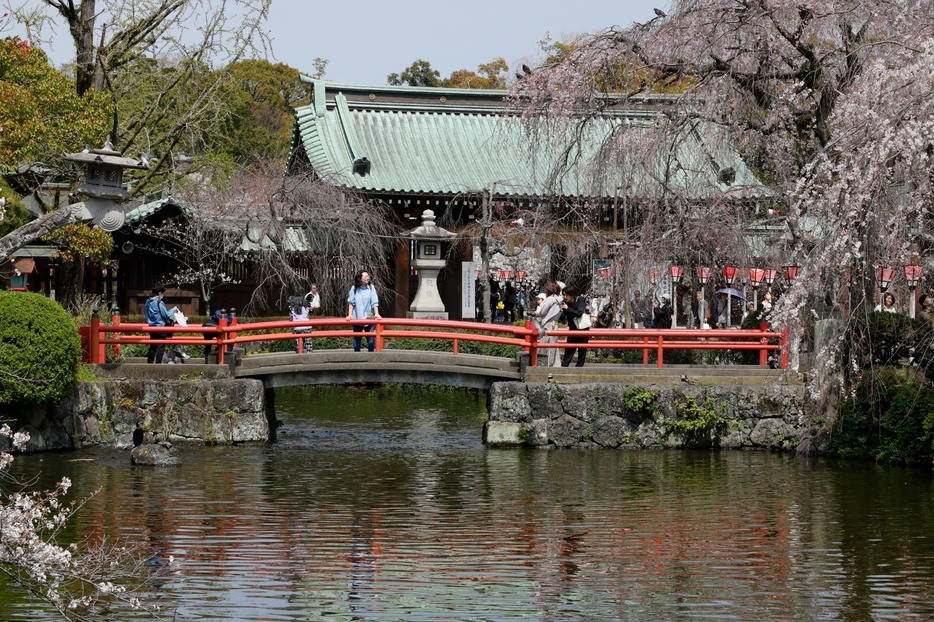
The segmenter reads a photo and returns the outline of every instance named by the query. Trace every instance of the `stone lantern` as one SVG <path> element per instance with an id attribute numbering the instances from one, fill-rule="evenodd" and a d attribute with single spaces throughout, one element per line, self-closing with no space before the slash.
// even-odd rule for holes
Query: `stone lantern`
<path id="1" fill-rule="evenodd" d="M 434 220 L 436 214 L 428 208 L 422 214 L 422 225 L 410 231 L 409 235 L 416 245 L 416 256 L 413 266 L 418 272 L 419 280 L 416 295 L 407 314 L 409 318 L 449 319 L 441 298 L 437 286 L 438 273 L 446 266 L 442 251 L 442 242 L 455 238 L 456 234 L 437 226 Z"/>
<path id="2" fill-rule="evenodd" d="M 125 220 L 125 213 L 120 204 L 131 196 L 123 186 L 123 169 L 148 169 L 147 162 L 141 163 L 130 158 L 124 158 L 108 140 L 101 149 L 86 149 L 78 153 L 63 155 L 64 160 L 78 163 L 85 168 L 85 182 L 77 188 L 77 192 L 86 195 L 88 199 L 76 205 L 83 207 L 87 219 L 92 219 L 103 231 L 112 232 L 121 228 Z"/>

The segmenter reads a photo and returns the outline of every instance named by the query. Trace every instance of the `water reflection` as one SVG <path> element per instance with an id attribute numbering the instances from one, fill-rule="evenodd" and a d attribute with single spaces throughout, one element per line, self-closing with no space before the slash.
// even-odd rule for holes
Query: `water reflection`
<path id="1" fill-rule="evenodd" d="M 76 453 L 21 457 L 14 466 L 24 474 L 40 473 L 46 484 L 68 474 L 79 493 L 101 490 L 85 507 L 68 535 L 121 535 L 146 545 L 155 563 L 172 555 L 178 562 L 155 589 L 152 598 L 178 610 L 178 619 L 258 620 L 537 619 L 927 619 L 934 614 L 933 480 L 927 471 L 805 460 L 758 452 L 485 450 L 478 438 L 485 396 L 470 393 L 403 390 L 289 389 L 276 397 L 283 425 L 273 446 L 183 448 L 183 466 L 165 471 L 130 467 L 125 453 L 95 450 L 77 455 L 94 461 L 72 462 Z M 9 619 L 45 619 L 15 599 Z"/>

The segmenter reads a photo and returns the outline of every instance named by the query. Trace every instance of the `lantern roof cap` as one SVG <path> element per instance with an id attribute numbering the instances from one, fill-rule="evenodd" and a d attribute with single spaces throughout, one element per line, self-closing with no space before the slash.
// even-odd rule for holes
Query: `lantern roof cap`
<path id="1" fill-rule="evenodd" d="M 434 218 L 435 218 L 434 210 L 426 209 L 422 214 L 423 224 L 408 232 L 409 237 L 416 239 L 424 239 L 443 240 L 452 238 L 457 236 L 457 234 L 436 225 Z"/>
<path id="2" fill-rule="evenodd" d="M 63 154 L 62 158 L 67 161 L 70 161 L 82 164 L 89 164 L 94 163 L 133 169 L 143 169 L 148 168 L 138 161 L 131 158 L 123 157 L 121 152 L 115 150 L 111 142 L 108 139 L 101 148 L 93 149 L 86 147 L 81 152 L 68 154 Z"/>

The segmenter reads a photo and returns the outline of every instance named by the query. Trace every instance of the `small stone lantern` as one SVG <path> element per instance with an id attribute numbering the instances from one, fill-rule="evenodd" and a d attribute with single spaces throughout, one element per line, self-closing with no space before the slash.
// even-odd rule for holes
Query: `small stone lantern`
<path id="1" fill-rule="evenodd" d="M 123 157 L 108 140 L 101 149 L 86 149 L 82 152 L 64 155 L 62 159 L 83 165 L 85 169 L 85 182 L 77 188 L 77 192 L 89 197 L 82 203 L 88 219 L 92 219 L 103 231 L 112 232 L 121 228 L 125 220 L 125 213 L 120 204 L 131 196 L 123 186 L 123 169 L 146 169 L 148 166 L 130 158 Z"/>
<path id="2" fill-rule="evenodd" d="M 422 213 L 422 225 L 410 231 L 409 235 L 416 243 L 416 256 L 413 267 L 418 270 L 419 281 L 416 295 L 407 314 L 409 318 L 449 319 L 441 298 L 437 286 L 438 273 L 446 266 L 442 251 L 442 242 L 455 238 L 456 234 L 437 226 L 434 220 L 436 214 L 429 208 Z"/>

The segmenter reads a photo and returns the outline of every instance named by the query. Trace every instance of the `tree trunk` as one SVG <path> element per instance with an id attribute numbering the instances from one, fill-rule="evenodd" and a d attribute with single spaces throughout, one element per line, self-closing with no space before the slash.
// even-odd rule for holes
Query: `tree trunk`
<path id="1" fill-rule="evenodd" d="M 84 280 L 86 264 L 86 259 L 82 256 L 73 261 L 60 263 L 56 271 L 56 296 L 59 303 L 69 312 L 74 313 L 78 311 L 78 301 L 84 290 Z"/>
<path id="2" fill-rule="evenodd" d="M 77 94 L 81 96 L 95 86 L 95 72 L 94 43 L 93 39 L 96 14 L 96 0 L 82 0 L 78 13 L 66 16 L 69 20 L 72 34 L 76 49 L 76 62 L 75 69 Z"/>

